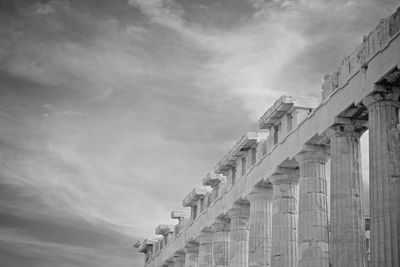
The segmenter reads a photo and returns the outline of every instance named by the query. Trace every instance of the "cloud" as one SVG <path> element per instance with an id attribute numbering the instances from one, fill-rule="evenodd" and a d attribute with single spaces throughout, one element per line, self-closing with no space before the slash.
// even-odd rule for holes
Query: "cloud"
<path id="1" fill-rule="evenodd" d="M 87 247 L 75 246 L 40 241 L 13 228 L 1 229 L 0 248 L 0 258 L 5 266 L 17 266 L 21 267 L 28 266 L 38 266 L 42 267 L 51 266 L 111 266 L 126 266 L 133 263 L 139 264 L 139 259 L 135 262 L 134 260 L 130 261 L 127 260 L 127 251 L 110 251 L 109 249 L 99 250 L 95 250 Z"/>
<path id="2" fill-rule="evenodd" d="M 0 26 L 1 39 L 0 44 L 0 119 L 2 123 L 0 130 L 0 217 L 0 232 L 7 232 L 0 243 L 0 260 L 12 266 L 54 266 L 56 262 L 65 262 L 65 266 L 95 266 L 142 263 L 142 256 L 131 251 L 131 243 L 137 238 L 153 237 L 158 223 L 175 223 L 168 217 L 171 210 L 180 209 L 183 198 L 230 148 L 242 132 L 257 129 L 256 120 L 281 94 L 318 97 L 320 82 L 325 71 L 335 69 L 342 56 L 361 40 L 362 34 L 373 28 L 379 18 L 394 10 L 395 2 L 363 1 L 344 1 L 339 4 L 326 1 L 207 1 L 200 5 L 195 1 L 141 1 L 137 0 L 95 1 L 71 0 L 13 4 L 13 12 L 0 13 L 7 26 Z"/>
<path id="3" fill-rule="evenodd" d="M 143 12 L 151 17 L 154 21 L 163 25 L 166 25 L 173 28 L 180 28 L 183 23 L 182 17 L 184 12 L 180 5 L 174 0 L 128 0 L 129 4 L 136 7 L 140 8 Z"/>

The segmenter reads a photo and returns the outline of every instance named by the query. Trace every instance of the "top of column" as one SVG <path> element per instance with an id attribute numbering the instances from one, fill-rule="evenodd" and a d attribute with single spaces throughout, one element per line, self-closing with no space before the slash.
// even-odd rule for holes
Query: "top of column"
<path id="1" fill-rule="evenodd" d="M 298 169 L 286 168 L 277 168 L 277 169 L 274 174 L 269 177 L 269 179 L 273 185 L 286 184 L 298 184 L 299 180 L 299 171 Z"/>
<path id="2" fill-rule="evenodd" d="M 249 218 L 250 214 L 250 206 L 248 205 L 244 205 L 234 204 L 232 208 L 227 213 L 227 215 L 231 218 L 239 218 L 237 217 L 244 218 Z"/>
<path id="3" fill-rule="evenodd" d="M 382 101 L 391 103 L 396 105 L 400 105 L 400 87 L 388 85 L 376 85 L 375 90 L 373 93 L 368 96 L 362 101 L 363 103 L 367 108 L 374 104 L 378 102 L 382 102 Z"/>
<path id="4" fill-rule="evenodd" d="M 361 136 L 361 134 L 368 128 L 365 126 L 358 125 L 354 123 L 349 122 L 351 123 L 336 124 L 327 129 L 325 132 L 328 137 L 331 138 L 335 136 L 341 136 L 352 135 Z"/>
<path id="5" fill-rule="evenodd" d="M 218 219 L 212 224 L 211 228 L 213 232 L 229 231 L 230 227 L 229 225 L 230 223 L 228 219 Z"/>
<path id="6" fill-rule="evenodd" d="M 329 158 L 329 155 L 325 146 L 309 145 L 304 147 L 304 151 L 300 153 L 295 156 L 296 161 L 301 162 L 315 161 L 323 163 L 326 163 Z"/>
<path id="7" fill-rule="evenodd" d="M 202 244 L 203 243 L 211 243 L 213 240 L 213 231 L 212 233 L 211 229 L 205 229 L 201 231 L 200 232 L 200 233 L 198 237 L 197 236 L 198 243 Z"/>
<path id="8" fill-rule="evenodd" d="M 257 186 L 252 189 L 252 190 L 246 197 L 250 202 L 254 200 L 261 199 L 268 199 L 272 200 L 273 198 L 273 189 L 270 185 L 270 187 L 261 187 Z"/>

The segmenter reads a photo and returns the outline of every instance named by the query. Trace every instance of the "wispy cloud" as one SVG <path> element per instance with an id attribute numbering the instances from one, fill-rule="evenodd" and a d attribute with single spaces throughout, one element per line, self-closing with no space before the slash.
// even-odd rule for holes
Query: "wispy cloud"
<path id="1" fill-rule="evenodd" d="M 199 5 L 198 1 L 160 0 L 123 0 L 107 1 L 54 0 L 50 1 L 9 1 L 0 12 L 0 19 L 8 23 L 0 25 L 0 77 L 2 84 L 0 91 L 0 159 L 0 217 L 0 232 L 4 238 L 0 241 L 0 260 L 14 266 L 54 266 L 56 261 L 65 266 L 103 266 L 142 263 L 142 257 L 135 252 L 129 253 L 134 238 L 152 237 L 157 223 L 173 223 L 169 218 L 169 211 L 181 208 L 181 200 L 192 187 L 201 183 L 201 178 L 222 156 L 242 132 L 256 129 L 255 121 L 280 94 L 317 97 L 324 72 L 334 69 L 341 59 L 379 19 L 394 10 L 397 1 L 342 1 L 338 4 L 327 1 L 211 1 Z"/>

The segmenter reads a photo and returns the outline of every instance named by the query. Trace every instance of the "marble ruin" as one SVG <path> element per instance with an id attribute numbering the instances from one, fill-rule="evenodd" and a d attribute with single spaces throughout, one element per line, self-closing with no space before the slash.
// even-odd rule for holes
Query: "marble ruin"
<path id="1" fill-rule="evenodd" d="M 261 266 L 284 267 L 345 267 L 356 266 L 389 267 L 400 266 L 400 24 L 400 7 L 393 15 L 380 21 L 378 25 L 350 55 L 346 56 L 337 71 L 326 75 L 322 87 L 322 101 L 316 106 L 308 106 L 291 97 L 283 96 L 259 119 L 259 131 L 245 133 L 228 153 L 202 181 L 203 187 L 195 188 L 183 199 L 183 207 L 190 207 L 190 214 L 173 210 L 170 217 L 178 220 L 178 225 L 158 225 L 155 231 L 160 237 L 156 240 L 147 239 L 134 245 L 139 251 L 145 254 L 145 266 L 152 267 L 170 266 L 187 267 L 229 266 L 234 267 Z M 360 136 L 369 129 L 369 179 L 370 209 L 369 216 L 365 216 L 362 206 L 362 185 Z M 330 193 L 327 184 L 328 171 L 330 175 Z"/>

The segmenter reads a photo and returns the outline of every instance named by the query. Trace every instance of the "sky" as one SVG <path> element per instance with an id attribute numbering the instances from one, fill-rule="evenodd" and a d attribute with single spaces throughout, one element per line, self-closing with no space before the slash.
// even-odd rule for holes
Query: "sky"
<path id="1" fill-rule="evenodd" d="M 302 96 L 320 98 L 323 75 L 336 69 L 341 61 L 383 17 L 390 15 L 399 5 L 398 0 L 271 0 L 42 0 L 0 0 L 0 262 L 3 267 L 142 266 L 144 257 L 132 247 L 136 240 L 155 236 L 154 230 L 159 223 L 170 223 L 170 211 L 183 209 L 181 204 L 184 197 L 224 155 L 244 132 L 256 130 L 258 119 L 280 95 Z M 365 137 L 362 151 L 367 154 Z"/>

